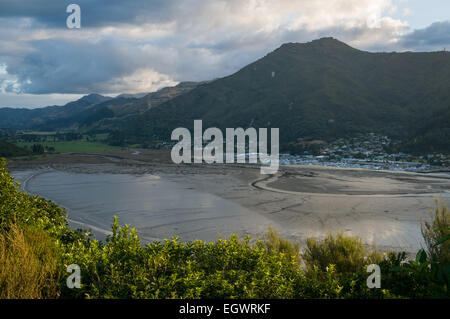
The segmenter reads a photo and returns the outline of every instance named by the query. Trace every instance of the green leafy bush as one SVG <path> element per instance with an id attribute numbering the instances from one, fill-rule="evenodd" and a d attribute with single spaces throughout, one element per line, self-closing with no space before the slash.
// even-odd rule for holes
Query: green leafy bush
<path id="1" fill-rule="evenodd" d="M 38 226 L 50 231 L 54 234 L 62 235 L 66 231 L 70 231 L 67 227 L 66 213 L 64 209 L 47 200 L 36 196 L 32 196 L 18 189 L 20 185 L 14 181 L 6 168 L 6 163 L 5 159 L 0 158 L 0 228 L 8 228 L 12 222 L 14 223 Z"/>
<path id="2" fill-rule="evenodd" d="M 314 273 L 316 268 L 320 272 L 324 273 L 329 265 L 335 265 L 337 272 L 344 275 L 363 271 L 366 265 L 379 263 L 382 259 L 381 254 L 375 249 L 370 250 L 365 247 L 360 239 L 355 237 L 346 236 L 340 231 L 335 237 L 330 233 L 326 236 L 324 240 L 320 241 L 315 238 L 307 238 L 306 247 L 302 254 L 302 258 L 305 264 L 306 269 L 309 274 Z"/>
<path id="3" fill-rule="evenodd" d="M 135 230 L 128 227 L 119 227 L 116 218 L 113 225 L 113 232 L 104 245 L 95 240 L 86 245 L 76 243 L 70 248 L 67 255 L 67 263 L 80 264 L 83 284 L 81 289 L 66 291 L 74 296 L 96 298 L 284 298 L 294 297 L 293 284 L 295 278 L 302 275 L 297 263 L 293 257 L 278 253 L 268 253 L 261 242 L 250 244 L 248 238 L 241 240 L 236 236 L 226 239 L 221 239 L 214 243 L 198 241 L 191 243 L 180 243 L 177 238 L 142 246 Z"/>
<path id="4" fill-rule="evenodd" d="M 271 227 L 269 227 L 267 232 L 264 237 L 264 244 L 268 252 L 276 251 L 293 257 L 299 262 L 301 261 L 299 245 L 291 242 L 284 238 L 280 238 L 277 231 Z"/>
<path id="5" fill-rule="evenodd" d="M 450 239 L 450 217 L 450 213 L 445 203 L 436 198 L 436 205 L 435 209 L 429 212 L 431 219 L 429 222 L 425 221 L 421 221 L 421 229 L 424 240 L 426 244 L 426 248 L 429 256 L 432 260 L 442 263 L 450 263 Z"/>
<path id="6" fill-rule="evenodd" d="M 135 230 L 126 225 L 121 227 L 115 217 L 112 227 L 112 233 L 104 243 L 89 239 L 83 231 L 75 231 L 68 228 L 65 210 L 48 201 L 22 192 L 7 171 L 4 160 L 0 160 L 0 297 L 19 298 L 254 298 L 421 298 L 448 296 L 448 263 L 442 260 L 437 261 L 423 251 L 419 252 L 415 261 L 407 261 L 404 253 L 390 253 L 383 256 L 375 249 L 367 249 L 358 238 L 348 237 L 340 233 L 335 236 L 329 235 L 322 241 L 312 238 L 308 239 L 306 247 L 300 255 L 299 246 L 279 237 L 275 230 L 270 228 L 263 241 L 251 242 L 249 237 L 241 239 L 234 235 L 227 239 L 220 239 L 212 243 L 200 241 L 182 243 L 178 238 L 142 245 Z M 366 266 L 373 263 L 379 263 L 382 273 L 382 289 L 369 289 L 366 284 L 367 275 Z M 66 267 L 71 264 L 78 264 L 81 270 L 81 289 L 69 289 L 66 285 Z M 434 245 L 446 245 L 445 237 L 433 241 Z"/>

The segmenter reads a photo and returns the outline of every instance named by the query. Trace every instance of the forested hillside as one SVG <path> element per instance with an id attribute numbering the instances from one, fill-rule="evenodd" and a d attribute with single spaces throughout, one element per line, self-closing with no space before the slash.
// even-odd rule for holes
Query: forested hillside
<path id="1" fill-rule="evenodd" d="M 194 119 L 203 119 L 205 127 L 279 127 L 281 141 L 287 143 L 295 141 L 299 138 L 330 140 L 362 133 L 373 132 L 400 139 L 413 151 L 450 151 L 450 52 L 412 53 L 371 53 L 358 50 L 332 38 L 324 38 L 308 43 L 288 43 L 232 75 L 201 86 L 148 111 L 128 128 L 128 138 L 140 141 L 153 138 L 170 139 L 170 132 L 177 127 L 192 128 Z"/>

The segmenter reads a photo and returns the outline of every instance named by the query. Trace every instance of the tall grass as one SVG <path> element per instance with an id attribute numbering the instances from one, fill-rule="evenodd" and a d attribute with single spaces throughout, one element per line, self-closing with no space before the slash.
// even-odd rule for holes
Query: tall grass
<path id="1" fill-rule="evenodd" d="M 436 245 L 439 240 L 450 234 L 450 213 L 445 202 L 437 198 L 435 199 L 436 205 L 435 210 L 430 210 L 429 214 L 432 221 L 425 221 L 421 220 L 421 230 L 426 246 L 427 252 L 431 259 L 442 264 L 450 262 L 450 241 L 443 242 L 441 245 Z"/>
<path id="2" fill-rule="evenodd" d="M 326 272 L 329 265 L 335 265 L 336 271 L 343 274 L 350 274 L 362 271 L 364 266 L 371 264 L 380 262 L 382 259 L 382 254 L 375 249 L 369 249 L 364 246 L 360 238 L 357 237 L 345 236 L 341 231 L 334 236 L 330 233 L 326 236 L 324 240 L 320 241 L 315 238 L 307 238 L 306 247 L 301 255 L 308 273 L 313 273 L 316 268 L 321 272 Z"/>
<path id="3" fill-rule="evenodd" d="M 274 251 L 279 252 L 292 257 L 299 262 L 301 262 L 299 244 L 293 243 L 288 240 L 284 238 L 279 237 L 277 230 L 271 227 L 269 227 L 267 232 L 264 237 L 263 241 L 265 247 L 269 253 Z"/>
<path id="4" fill-rule="evenodd" d="M 55 244 L 49 237 L 46 232 L 40 229 L 20 226 L 14 224 L 9 227 L 9 231 L 0 233 L 0 299 L 26 299 L 49 298 L 55 298 L 59 296 L 58 289 L 58 281 L 59 281 L 57 268 L 58 250 Z"/>

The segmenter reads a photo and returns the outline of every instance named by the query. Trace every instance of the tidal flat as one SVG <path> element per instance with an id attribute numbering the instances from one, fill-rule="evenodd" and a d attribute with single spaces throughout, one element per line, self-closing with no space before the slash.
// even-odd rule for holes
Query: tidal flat
<path id="1" fill-rule="evenodd" d="M 99 240 L 104 240 L 109 231 L 114 216 L 119 216 L 119 224 L 127 224 L 137 229 L 143 243 L 177 236 L 184 241 L 202 240 L 209 241 L 235 233 L 241 236 L 249 235 L 254 239 L 261 238 L 270 226 L 277 229 L 281 236 L 303 244 L 308 236 L 324 237 L 328 232 L 334 233 L 341 231 L 349 235 L 359 236 L 366 245 L 376 245 L 379 249 L 414 252 L 421 247 L 420 220 L 429 218 L 428 211 L 434 208 L 436 196 L 448 203 L 450 195 L 450 175 L 446 173 L 420 173 L 373 171 L 358 169 L 344 169 L 308 166 L 282 166 L 276 175 L 261 175 L 259 166 L 231 164 L 225 165 L 177 165 L 170 163 L 168 153 L 163 151 L 143 151 L 138 154 L 127 151 L 115 151 L 92 154 L 61 154 L 30 161 L 11 161 L 9 166 L 12 173 L 27 192 L 39 195 L 53 201 L 67 209 L 71 228 L 89 228 Z"/>

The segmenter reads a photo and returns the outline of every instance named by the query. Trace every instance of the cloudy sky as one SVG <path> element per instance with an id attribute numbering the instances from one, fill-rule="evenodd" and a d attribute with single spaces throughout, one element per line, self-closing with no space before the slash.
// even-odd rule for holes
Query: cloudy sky
<path id="1" fill-rule="evenodd" d="M 0 106 L 33 107 L 61 104 L 92 92 L 108 95 L 123 93 L 148 92 L 183 81 L 194 80 L 206 80 L 229 75 L 287 42 L 305 42 L 325 36 L 332 36 L 357 48 L 372 51 L 436 51 L 450 46 L 450 1 L 444 0 L 208 0 L 0 0 Z M 73 2 L 81 7 L 81 29 L 68 29 L 66 7 Z"/>

